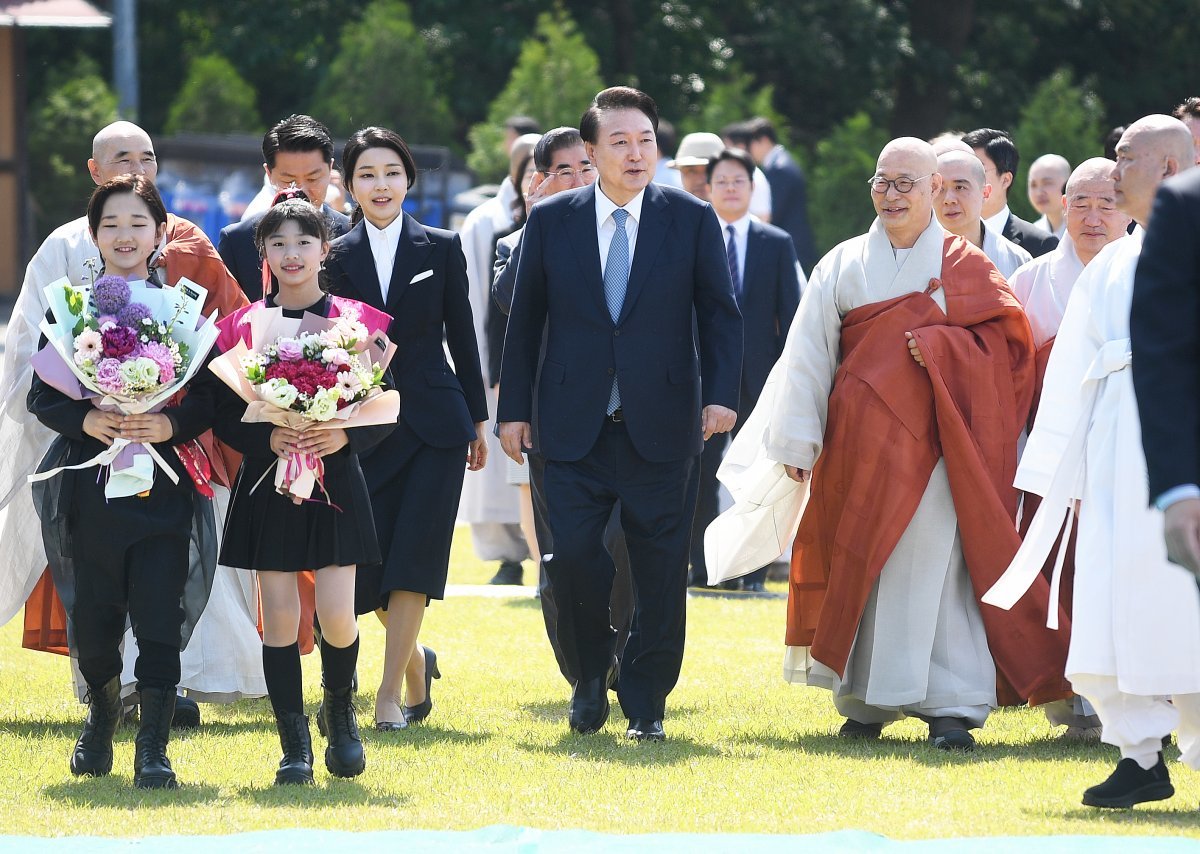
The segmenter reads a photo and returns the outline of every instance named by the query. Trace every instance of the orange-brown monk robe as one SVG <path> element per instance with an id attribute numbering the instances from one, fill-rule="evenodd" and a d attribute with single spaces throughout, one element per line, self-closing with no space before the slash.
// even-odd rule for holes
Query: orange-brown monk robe
<path id="1" fill-rule="evenodd" d="M 165 281 L 172 285 L 185 278 L 202 285 L 208 290 L 204 308 L 205 317 L 215 311 L 222 317 L 247 305 L 248 301 L 237 282 L 229 273 L 209 240 L 194 223 L 168 213 L 166 244 L 156 263 L 165 270 Z M 69 655 L 66 632 L 66 616 L 48 569 L 42 575 L 26 602 L 22 643 L 24 648 Z M 212 477 L 215 482 L 230 488 L 240 464 L 240 455 L 224 444 L 216 441 L 210 430 L 198 438 L 212 465 Z"/>
<path id="2" fill-rule="evenodd" d="M 786 644 L 810 647 L 813 658 L 843 675 L 869 593 L 918 506 L 939 457 L 944 457 L 964 554 L 977 601 L 1008 566 L 1020 543 L 1014 524 L 1019 494 L 1012 485 L 1016 466 L 1017 439 L 1027 417 L 1033 392 L 1034 350 L 1028 323 L 1018 302 L 987 259 L 959 237 L 946 236 L 941 280 L 931 280 L 929 290 L 857 308 L 843 318 L 840 363 L 831 393 L 823 449 L 814 467 L 811 495 L 793 549 Z M 1023 697 L 1063 697 L 1067 634 L 1045 628 L 1048 584 L 1040 578 L 1038 590 L 1009 611 L 980 605 L 989 647 L 1000 675 Z M 921 368 L 909 355 L 904 333 L 913 332 L 927 367 Z M 944 314 L 928 293 L 944 287 L 947 310 Z"/>

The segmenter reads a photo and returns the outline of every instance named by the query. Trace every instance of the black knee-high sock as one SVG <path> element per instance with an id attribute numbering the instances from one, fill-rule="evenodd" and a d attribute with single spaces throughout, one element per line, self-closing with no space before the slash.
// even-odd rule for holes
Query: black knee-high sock
<path id="1" fill-rule="evenodd" d="M 332 646 L 326 638 L 322 638 L 321 645 L 322 673 L 324 687 L 332 691 L 343 689 L 351 685 L 359 651 L 359 639 L 357 636 L 349 646 L 343 647 Z"/>
<path id="2" fill-rule="evenodd" d="M 262 656 L 264 674 L 269 696 L 273 709 L 277 715 L 289 712 L 303 714 L 303 694 L 301 661 L 298 643 L 293 643 L 287 646 L 277 647 L 262 645 Z"/>

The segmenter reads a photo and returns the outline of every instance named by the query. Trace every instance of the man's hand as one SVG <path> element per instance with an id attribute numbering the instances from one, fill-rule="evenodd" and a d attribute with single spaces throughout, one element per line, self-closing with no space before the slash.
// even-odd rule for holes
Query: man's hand
<path id="1" fill-rule="evenodd" d="M 1200 577 L 1200 498 L 1190 498 L 1178 501 L 1170 505 L 1164 513 L 1164 532 L 1169 560 L 1186 568 Z"/>
<path id="2" fill-rule="evenodd" d="M 106 445 L 111 445 L 114 439 L 121 436 L 122 414 L 104 411 L 97 409 L 93 409 L 85 416 L 82 427 L 83 431 Z"/>
<path id="3" fill-rule="evenodd" d="M 158 443 L 165 442 L 171 439 L 174 432 L 171 420 L 165 415 L 161 413 L 145 413 L 125 416 L 122 421 L 121 430 L 121 436 L 133 442 L 148 443 Z"/>
<path id="4" fill-rule="evenodd" d="M 524 464 L 523 450 L 532 450 L 532 434 L 530 422 L 502 422 L 499 426 L 499 434 L 502 446 L 507 456 L 519 464 Z"/>
<path id="5" fill-rule="evenodd" d="M 811 471 L 784 464 L 785 472 L 789 478 L 798 483 L 804 483 L 808 482 L 811 476 Z"/>
<path id="6" fill-rule="evenodd" d="M 531 189 L 525 198 L 526 217 L 534 205 L 539 201 L 549 196 L 548 190 L 552 182 L 557 178 L 552 172 L 546 178 Z"/>
<path id="7" fill-rule="evenodd" d="M 712 435 L 731 431 L 737 422 L 737 414 L 734 410 L 718 405 L 709 405 L 704 407 L 702 414 L 702 421 L 703 437 L 706 442 Z"/>
<path id="8" fill-rule="evenodd" d="M 487 463 L 488 449 L 485 433 L 486 422 L 477 422 L 475 426 L 476 430 L 476 439 L 471 442 L 468 447 L 467 465 L 468 471 L 478 471 L 483 469 Z"/>
<path id="9" fill-rule="evenodd" d="M 905 336 L 910 354 L 917 364 L 924 368 L 927 367 L 914 336 L 912 332 L 905 332 Z"/>

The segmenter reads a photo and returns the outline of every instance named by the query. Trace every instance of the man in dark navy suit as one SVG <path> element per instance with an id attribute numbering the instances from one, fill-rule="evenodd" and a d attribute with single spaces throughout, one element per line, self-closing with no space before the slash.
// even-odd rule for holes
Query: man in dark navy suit
<path id="1" fill-rule="evenodd" d="M 333 165 L 334 144 L 328 130 L 322 123 L 307 115 L 293 115 L 277 123 L 264 135 L 262 146 L 265 169 L 270 182 L 278 191 L 291 186 L 298 187 L 313 204 L 320 203 L 329 225 L 331 240 L 349 231 L 349 219 L 323 203 L 329 186 Z M 250 302 L 263 297 L 263 263 L 254 240 L 255 229 L 262 217 L 261 213 L 242 221 L 227 226 L 220 231 L 217 249 L 228 270 L 237 279 Z"/>
<path id="2" fill-rule="evenodd" d="M 819 259 L 815 246 L 807 212 L 806 180 L 799 165 L 791 154 L 779 141 L 773 124 L 768 119 L 757 117 L 746 124 L 750 135 L 748 150 L 767 178 L 770 185 L 772 202 L 771 223 L 789 234 L 793 242 L 795 253 L 805 272 L 811 271 Z"/>
<path id="3" fill-rule="evenodd" d="M 648 95 L 625 86 L 599 92 L 580 122 L 587 155 L 599 172 L 598 184 L 554 196 L 533 207 L 524 231 L 502 367 L 498 419 L 504 451 L 518 463 L 535 436 L 546 460 L 545 495 L 554 551 L 543 562 L 560 606 L 557 636 L 575 682 L 569 720 L 575 732 L 591 733 L 603 727 L 609 712 L 607 689 L 618 673 L 608 604 L 615 568 L 602 539 L 613 505 L 620 501 L 636 598 L 631 634 L 620 661 L 618 695 L 631 738 L 661 740 L 666 698 L 678 679 L 684 647 L 687 551 L 696 495 L 693 470 L 706 438 L 734 427 L 741 370 L 742 329 L 718 222 L 710 206 L 681 191 L 655 185 L 657 106 Z M 532 425 L 535 392 L 538 416 Z"/>
<path id="4" fill-rule="evenodd" d="M 1058 238 L 1011 213 L 1007 198 L 1019 165 L 1019 155 L 1015 143 L 1005 131 L 986 128 L 980 128 L 965 134 L 961 140 L 971 148 L 983 164 L 987 183 L 992 186 L 992 192 L 985 201 L 982 214 L 986 226 L 1027 251 L 1035 258 L 1047 253 L 1058 246 Z"/>
<path id="5" fill-rule="evenodd" d="M 788 330 L 798 307 L 804 275 L 798 263 L 792 237 L 781 228 L 758 221 L 749 214 L 755 163 L 750 153 L 737 149 L 726 149 L 706 165 L 709 195 L 722 230 L 734 292 L 743 318 L 744 334 L 739 410 L 747 418 L 757 402 L 770 371 L 782 353 Z M 719 512 L 719 485 L 715 474 L 727 447 L 729 436 L 720 433 L 707 440 L 700 462 L 699 491 L 691 541 L 691 585 L 700 586 L 708 584 L 703 542 L 705 530 Z M 767 569 L 763 567 L 740 579 L 725 584 L 756 592 L 763 592 Z"/>
<path id="6" fill-rule="evenodd" d="M 1130 322 L 1133 380 L 1137 399 L 1149 479 L 1149 496 L 1164 513 L 1164 526 L 1169 558 L 1200 576 L 1200 167 L 1164 181 L 1157 191 L 1135 277 Z"/>

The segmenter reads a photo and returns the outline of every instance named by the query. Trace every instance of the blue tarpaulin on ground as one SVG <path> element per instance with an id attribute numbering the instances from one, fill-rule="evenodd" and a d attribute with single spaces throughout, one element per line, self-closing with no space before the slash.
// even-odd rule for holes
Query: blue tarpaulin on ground
<path id="1" fill-rule="evenodd" d="M 851 831 L 809 835 L 692 834 L 616 835 L 574 830 L 550 831 L 508 826 L 495 826 L 472 831 L 424 831 L 352 832 L 295 829 L 213 836 L 169 836 L 123 839 L 88 837 L 53 838 L 0 836 L 0 854 L 144 854 L 166 850 L 174 854 L 262 854 L 351 851 L 355 854 L 394 854 L 405 851 L 465 854 L 484 852 L 600 854 L 651 852 L 658 854 L 696 854 L 700 852 L 735 852 L 739 854 L 761 854 L 847 852 L 879 852 L 901 854 L 918 851 L 936 854 L 961 851 L 983 854 L 1018 851 L 1022 854 L 1058 854 L 1084 849 L 1090 854 L 1172 854 L 1197 851 L 1200 841 L 1176 837 L 1080 836 L 963 838 L 935 840 L 892 840 L 874 833 Z"/>

